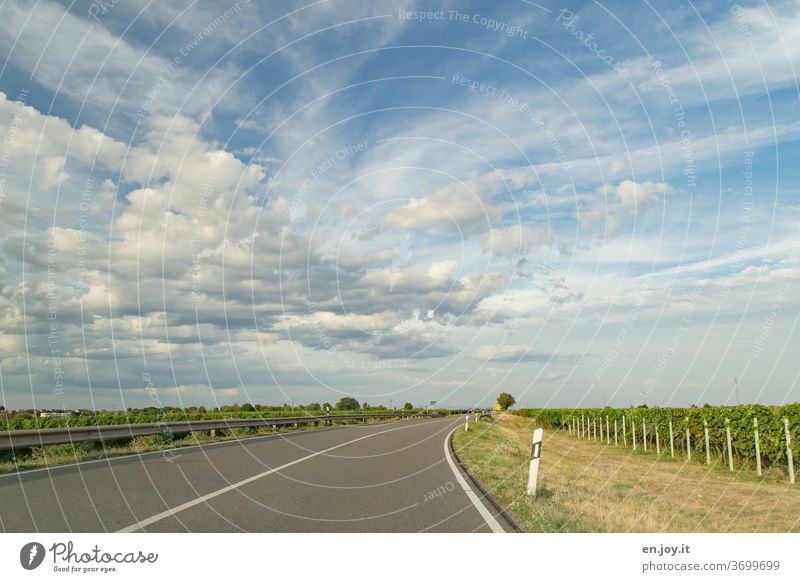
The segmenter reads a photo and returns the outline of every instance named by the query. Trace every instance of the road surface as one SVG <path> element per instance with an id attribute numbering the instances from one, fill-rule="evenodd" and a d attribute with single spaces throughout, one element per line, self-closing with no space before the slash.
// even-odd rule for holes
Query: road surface
<path id="1" fill-rule="evenodd" d="M 462 416 L 342 426 L 176 449 L 169 461 L 161 451 L 0 476 L 0 530 L 11 532 L 187 532 L 491 532 L 512 531 L 510 526 L 461 473 L 449 452 L 448 437 L 453 430 L 462 430 Z"/>

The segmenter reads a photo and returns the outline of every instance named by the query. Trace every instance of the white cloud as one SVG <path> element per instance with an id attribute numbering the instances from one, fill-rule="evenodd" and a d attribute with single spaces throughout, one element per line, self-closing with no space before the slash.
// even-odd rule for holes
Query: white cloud
<path id="1" fill-rule="evenodd" d="M 550 229 L 545 226 L 528 227 L 520 225 L 508 226 L 510 227 L 495 228 L 483 235 L 482 242 L 485 250 L 490 251 L 494 254 L 500 256 L 515 255 L 525 255 L 531 248 L 547 244 L 551 238 Z"/>
<path id="2" fill-rule="evenodd" d="M 494 346 L 490 345 L 482 346 L 476 350 L 475 357 L 480 360 L 489 361 L 518 362 L 519 361 L 546 361 L 550 359 L 550 355 L 534 350 L 532 346 L 519 344 L 514 344 L 510 345 Z"/>

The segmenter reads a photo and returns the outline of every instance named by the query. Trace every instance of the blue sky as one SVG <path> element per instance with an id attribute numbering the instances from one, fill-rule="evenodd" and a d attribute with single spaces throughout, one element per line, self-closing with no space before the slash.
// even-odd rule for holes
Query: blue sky
<path id="1" fill-rule="evenodd" d="M 735 403 L 734 377 L 743 402 L 781 403 L 798 400 L 798 259 L 799 60 L 800 10 L 794 2 L 609 3 L 453 2 L 174 3 L 49 1 L 4 3 L 0 9 L 0 129 L 4 156 L 0 168 L 0 376 L 5 406 L 97 407 L 334 401 L 346 394 L 377 404 L 490 405 L 501 390 L 528 406 L 674 405 Z"/>

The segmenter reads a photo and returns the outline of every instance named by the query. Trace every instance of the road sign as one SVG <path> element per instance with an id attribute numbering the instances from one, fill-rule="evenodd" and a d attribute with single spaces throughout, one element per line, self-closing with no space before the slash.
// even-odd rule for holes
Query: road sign
<path id="1" fill-rule="evenodd" d="M 527 488 L 528 495 L 535 496 L 536 494 L 537 483 L 539 462 L 543 437 L 543 429 L 537 428 L 533 434 L 531 456 L 529 471 L 529 478 Z"/>
<path id="2" fill-rule="evenodd" d="M 501 409 L 501 407 L 499 403 L 496 403 L 493 408 L 494 411 L 500 411 Z"/>

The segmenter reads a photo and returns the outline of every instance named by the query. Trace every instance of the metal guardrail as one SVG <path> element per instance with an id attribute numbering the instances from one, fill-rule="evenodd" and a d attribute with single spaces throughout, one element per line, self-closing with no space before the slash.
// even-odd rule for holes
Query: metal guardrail
<path id="1" fill-rule="evenodd" d="M 329 424 L 336 421 L 370 419 L 419 418 L 430 416 L 424 413 L 406 414 L 365 414 L 286 417 L 269 417 L 246 419 L 221 419 L 114 425 L 77 426 L 60 428 L 0 431 L 0 450 L 4 450 L 93 441 L 101 441 L 164 434 L 174 434 L 204 431 L 300 424 L 324 423 Z"/>

